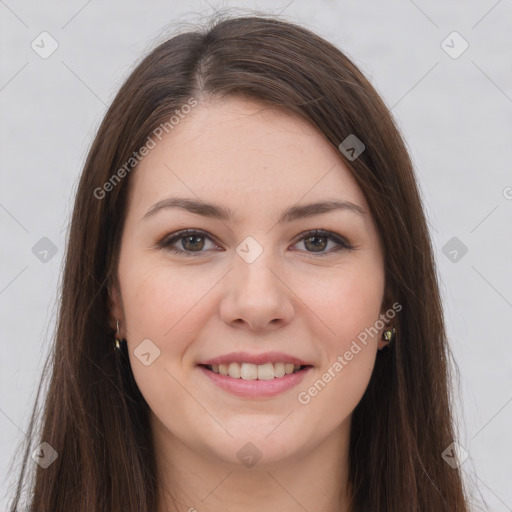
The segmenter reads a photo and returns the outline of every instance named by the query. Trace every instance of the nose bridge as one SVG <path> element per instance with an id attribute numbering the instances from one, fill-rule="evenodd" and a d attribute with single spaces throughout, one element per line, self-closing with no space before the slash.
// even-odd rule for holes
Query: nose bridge
<path id="1" fill-rule="evenodd" d="M 230 274 L 229 289 L 226 295 L 222 309 L 225 321 L 232 322 L 244 321 L 252 327 L 263 327 L 272 322 L 281 324 L 289 320 L 293 312 L 293 306 L 290 300 L 290 293 L 288 289 L 279 277 L 280 262 L 270 245 L 269 237 L 267 236 L 265 246 L 254 240 L 244 240 L 237 248 L 237 254 L 233 269 Z"/>
<path id="2" fill-rule="evenodd" d="M 233 279 L 235 280 L 235 288 L 238 294 L 242 293 L 257 294 L 262 293 L 269 299 L 276 295 L 283 293 L 281 289 L 282 285 L 276 277 L 278 273 L 279 263 L 270 244 L 269 238 L 267 238 L 264 249 L 263 245 L 257 242 L 258 246 L 254 242 L 250 240 L 242 242 L 237 249 L 238 260 L 235 264 Z"/>

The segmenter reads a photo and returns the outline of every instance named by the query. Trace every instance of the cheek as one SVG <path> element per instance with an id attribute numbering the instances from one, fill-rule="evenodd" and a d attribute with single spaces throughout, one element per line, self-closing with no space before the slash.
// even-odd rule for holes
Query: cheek
<path id="1" fill-rule="evenodd" d="M 314 287 L 309 287 L 309 292 L 304 301 L 322 320 L 326 327 L 325 332 L 331 341 L 328 348 L 331 357 L 334 350 L 338 353 L 348 350 L 352 342 L 360 333 L 374 325 L 379 316 L 384 290 L 384 276 L 379 266 L 362 266 L 341 269 L 337 272 L 332 272 L 328 278 Z"/>
<path id="2" fill-rule="evenodd" d="M 162 350 L 181 353 L 194 336 L 194 331 L 200 327 L 198 316 L 204 316 L 208 303 L 208 293 L 218 280 L 218 276 L 204 274 L 199 277 L 197 269 L 185 267 L 178 269 L 160 263 L 126 266 L 122 290 L 125 313 L 127 321 L 127 340 L 133 350 L 142 340 L 149 338 Z"/>
<path id="3" fill-rule="evenodd" d="M 194 278 L 187 268 L 177 270 L 161 263 L 144 265 L 127 265 L 123 268 L 124 276 L 122 291 L 124 310 L 127 322 L 127 341 L 131 366 L 136 383 L 152 410 L 157 411 L 164 417 L 168 406 L 181 410 L 182 404 L 186 397 L 178 379 L 174 378 L 181 370 L 182 361 L 192 340 L 197 339 L 198 331 L 201 327 L 199 316 L 205 316 L 208 303 L 205 296 L 214 283 L 212 277 Z M 150 364 L 146 365 L 139 357 L 142 346 L 149 347 L 150 357 Z M 148 338 L 157 348 L 147 342 Z"/>
<path id="4" fill-rule="evenodd" d="M 328 433 L 348 417 L 360 401 L 369 383 L 374 366 L 377 349 L 377 337 L 357 338 L 378 321 L 384 285 L 383 276 L 377 271 L 378 267 L 373 267 L 364 271 L 345 271 L 333 276 L 315 291 L 311 291 L 306 302 L 328 328 L 322 331 L 327 335 L 319 336 L 318 343 L 322 347 L 323 357 L 321 368 L 301 388 L 298 400 L 308 413 L 308 418 L 314 418 L 313 425 L 318 431 Z"/>

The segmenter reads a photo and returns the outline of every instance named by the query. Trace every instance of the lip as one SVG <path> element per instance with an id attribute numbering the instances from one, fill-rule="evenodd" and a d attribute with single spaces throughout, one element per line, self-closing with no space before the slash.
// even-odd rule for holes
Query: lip
<path id="1" fill-rule="evenodd" d="M 291 355 L 280 352 L 269 352 L 258 354 L 252 354 L 245 352 L 234 352 L 198 363 L 198 365 L 211 365 L 228 364 L 232 362 L 253 364 L 260 365 L 268 363 L 276 363 L 280 362 L 287 363 L 293 363 L 294 365 L 305 366 L 312 366 L 312 364 Z"/>
<path id="2" fill-rule="evenodd" d="M 245 380 L 241 378 L 238 379 L 215 373 L 204 366 L 198 366 L 198 369 L 215 384 L 222 389 L 240 397 L 247 398 L 264 398 L 276 396 L 298 385 L 313 367 L 308 366 L 294 373 L 270 380 Z M 235 362 L 232 358 L 230 362 Z"/>

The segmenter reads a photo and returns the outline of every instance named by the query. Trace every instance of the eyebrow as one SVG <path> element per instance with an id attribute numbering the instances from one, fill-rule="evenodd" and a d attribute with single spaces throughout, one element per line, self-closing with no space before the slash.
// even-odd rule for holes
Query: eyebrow
<path id="1" fill-rule="evenodd" d="M 236 215 L 231 209 L 216 204 L 189 198 L 171 197 L 158 202 L 150 208 L 141 220 L 147 219 L 155 215 L 156 213 L 165 209 L 178 208 L 196 214 L 225 221 L 236 220 Z M 282 213 L 277 223 L 280 224 L 298 219 L 325 213 L 336 210 L 343 210 L 352 212 L 361 215 L 365 215 L 366 211 L 361 207 L 349 201 L 335 200 L 328 200 L 304 205 L 295 205 L 288 208 Z"/>

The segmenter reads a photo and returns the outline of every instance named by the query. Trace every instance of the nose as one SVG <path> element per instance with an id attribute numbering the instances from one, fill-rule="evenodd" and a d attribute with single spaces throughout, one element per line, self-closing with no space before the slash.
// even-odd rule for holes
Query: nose
<path id="1" fill-rule="evenodd" d="M 244 328 L 255 331 L 274 331 L 281 328 L 290 323 L 295 311 L 293 300 L 293 293 L 279 273 L 279 266 L 270 262 L 271 258 L 266 256 L 266 251 L 255 261 L 249 264 L 241 258 L 235 262 L 233 269 L 228 275 L 225 281 L 226 291 L 220 304 L 220 315 L 224 322 L 238 328 Z"/>

